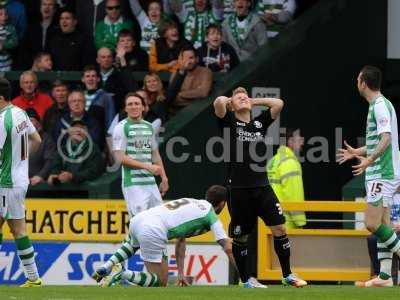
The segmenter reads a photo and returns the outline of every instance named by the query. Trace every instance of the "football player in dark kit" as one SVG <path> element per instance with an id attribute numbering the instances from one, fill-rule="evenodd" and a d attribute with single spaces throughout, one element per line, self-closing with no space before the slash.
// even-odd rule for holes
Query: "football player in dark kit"
<path id="1" fill-rule="evenodd" d="M 225 134 L 229 134 L 229 145 L 224 144 L 225 149 L 229 149 L 228 174 L 227 182 L 229 194 L 228 207 L 231 218 L 229 233 L 233 240 L 233 253 L 245 288 L 266 288 L 247 273 L 247 242 L 248 236 L 256 225 L 259 216 L 271 230 L 274 237 L 274 248 L 279 260 L 283 275 L 282 284 L 298 287 L 306 286 L 307 282 L 299 278 L 290 271 L 290 244 L 284 225 L 285 221 L 279 201 L 268 182 L 266 171 L 267 157 L 266 159 L 267 147 L 265 140 L 267 129 L 279 115 L 284 105 L 282 99 L 270 98 L 261 98 L 251 99 L 244 88 L 240 87 L 234 90 L 231 98 L 223 96 L 217 98 L 214 102 L 215 113 L 219 120 L 221 128 Z M 253 119 L 251 112 L 253 106 L 263 106 L 269 108 Z M 228 140 L 224 138 L 225 144 Z"/>

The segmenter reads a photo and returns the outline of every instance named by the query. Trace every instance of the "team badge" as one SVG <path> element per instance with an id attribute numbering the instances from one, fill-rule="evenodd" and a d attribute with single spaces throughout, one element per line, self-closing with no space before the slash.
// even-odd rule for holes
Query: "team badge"
<path id="1" fill-rule="evenodd" d="M 262 128 L 262 126 L 261 122 L 257 121 L 254 121 L 254 123 L 255 127 L 259 129 L 260 128 Z"/>

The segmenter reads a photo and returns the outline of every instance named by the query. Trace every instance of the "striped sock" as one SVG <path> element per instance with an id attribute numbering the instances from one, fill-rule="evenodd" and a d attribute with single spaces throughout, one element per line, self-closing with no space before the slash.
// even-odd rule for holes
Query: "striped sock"
<path id="1" fill-rule="evenodd" d="M 378 259 L 380 263 L 380 270 L 379 277 L 384 280 L 388 280 L 391 276 L 392 262 L 393 253 L 384 245 L 386 244 L 380 243 L 378 240 L 377 245 L 378 255 Z"/>
<path id="2" fill-rule="evenodd" d="M 135 254 L 135 253 L 139 248 L 132 247 L 132 245 L 125 239 L 122 245 L 110 258 L 104 265 L 104 266 L 107 270 L 111 270 L 112 266 L 118 263 L 122 263 L 124 261 L 128 259 Z"/>
<path id="3" fill-rule="evenodd" d="M 122 273 L 121 278 L 126 280 L 137 285 L 144 287 L 155 287 L 160 286 L 159 278 L 158 277 L 155 273 L 139 272 L 131 271 L 127 270 Z"/>
<path id="4" fill-rule="evenodd" d="M 377 230 L 374 234 L 378 237 L 379 241 L 385 245 L 392 253 L 395 253 L 400 256 L 400 241 L 397 236 L 396 234 L 391 227 L 387 226 L 388 225 L 381 224 Z"/>
<path id="5" fill-rule="evenodd" d="M 39 276 L 37 268 L 34 257 L 34 249 L 28 236 L 24 236 L 24 237 L 16 239 L 15 240 L 17 249 L 17 253 L 22 263 L 25 273 L 30 281 L 36 281 L 39 277 Z"/>

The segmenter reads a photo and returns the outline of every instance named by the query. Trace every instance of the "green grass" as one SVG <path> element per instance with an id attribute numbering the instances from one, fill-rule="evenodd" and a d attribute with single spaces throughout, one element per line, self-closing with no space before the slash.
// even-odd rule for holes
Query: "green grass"
<path id="1" fill-rule="evenodd" d="M 400 291 L 400 287 L 388 288 L 357 288 L 348 285 L 342 286 L 314 285 L 299 289 L 275 285 L 271 285 L 268 289 L 244 289 L 236 286 L 220 287 L 196 287 L 178 288 L 179 287 L 157 288 L 119 287 L 105 288 L 82 286 L 48 286 L 40 288 L 23 289 L 13 286 L 0 286 L 0 300 L 23 300 L 21 299 L 33 300 L 37 299 L 44 300 L 109 299 L 114 300 L 127 299 L 134 300 L 138 299 L 165 300 L 191 300 L 204 299 L 209 300 L 213 299 L 234 300 L 256 300 L 260 299 L 265 300 L 331 300 L 382 300 L 399 299 Z"/>

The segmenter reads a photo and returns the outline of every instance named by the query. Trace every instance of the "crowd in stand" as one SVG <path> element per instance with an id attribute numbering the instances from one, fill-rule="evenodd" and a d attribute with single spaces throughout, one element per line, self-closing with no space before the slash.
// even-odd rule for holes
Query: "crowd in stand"
<path id="1" fill-rule="evenodd" d="M 45 141 L 38 158 L 32 160 L 36 166 L 31 168 L 31 185 L 48 180 L 51 185 L 60 182 L 80 182 L 98 177 L 102 173 L 105 161 L 111 160 L 107 140 L 116 124 L 126 116 L 124 109 L 124 97 L 129 92 L 136 91 L 143 96 L 147 103 L 145 120 L 151 122 L 156 130 L 168 119 L 184 107 L 209 94 L 213 84 L 213 72 L 231 72 L 240 62 L 248 60 L 257 49 L 278 35 L 293 18 L 296 10 L 296 0 L 259 0 L 254 3 L 249 0 L 31 0 L 0 0 L 0 72 L 14 70 L 25 71 L 20 75 L 19 86 L 20 93 L 11 102 L 26 110 Z M 76 156 L 88 146 L 80 130 L 86 130 L 94 145 L 93 155 L 81 167 L 71 166 L 64 157 L 58 157 L 54 148 L 64 134 L 77 143 L 62 145 L 68 155 Z M 82 71 L 80 89 L 58 80 L 54 82 L 38 81 L 37 73 L 48 71 Z M 157 72 L 171 72 L 170 81 L 166 89 Z M 142 84 L 132 75 L 134 71 L 147 72 Z"/>

